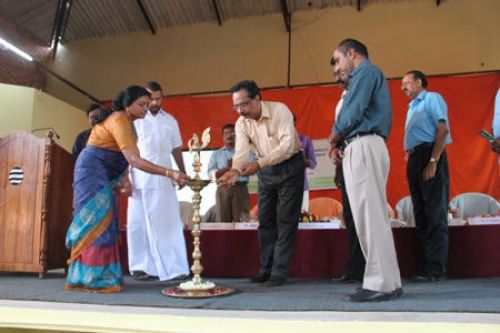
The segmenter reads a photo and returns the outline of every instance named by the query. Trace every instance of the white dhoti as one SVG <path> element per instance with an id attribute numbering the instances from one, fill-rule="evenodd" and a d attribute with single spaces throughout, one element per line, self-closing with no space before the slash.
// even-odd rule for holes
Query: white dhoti
<path id="1" fill-rule="evenodd" d="M 387 148 L 383 139 L 376 135 L 365 135 L 351 142 L 345 150 L 343 161 L 343 171 L 349 200 L 356 229 L 362 250 L 366 260 L 366 265 L 363 282 L 363 288 L 374 291 L 389 292 L 401 287 L 401 281 L 392 232 L 387 211 L 386 188 L 390 162 Z"/>
<path id="2" fill-rule="evenodd" d="M 301 207 L 301 211 L 305 211 L 308 212 L 309 210 L 309 190 L 304 190 L 303 194 L 303 198 Z"/>
<path id="3" fill-rule="evenodd" d="M 161 281 L 168 280 L 183 275 L 189 275 L 189 271 L 185 241 L 183 231 L 183 223 L 180 216 L 179 206 L 175 190 L 140 189 L 134 191 L 128 201 L 127 231 L 129 264 L 130 271 L 143 271 L 152 276 L 158 276 Z"/>

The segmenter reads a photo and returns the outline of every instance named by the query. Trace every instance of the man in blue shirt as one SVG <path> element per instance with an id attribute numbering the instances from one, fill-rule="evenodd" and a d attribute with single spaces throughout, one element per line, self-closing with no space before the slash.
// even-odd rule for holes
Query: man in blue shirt
<path id="1" fill-rule="evenodd" d="M 231 187 L 223 186 L 218 186 L 216 196 L 215 222 L 240 222 L 243 220 L 247 220 L 249 216 L 250 204 L 249 194 L 247 186 L 249 177 L 240 176 L 235 184 Z M 225 124 L 222 129 L 222 134 L 224 146 L 211 155 L 208 166 L 208 173 L 211 178 L 218 179 L 227 171 L 231 169 L 233 157 L 235 153 L 235 126 L 232 124 Z"/>
<path id="2" fill-rule="evenodd" d="M 440 94 L 426 91 L 428 83 L 426 77 L 421 71 L 414 70 L 407 73 L 402 80 L 402 89 L 406 96 L 411 97 L 406 120 L 404 142 L 404 148 L 408 155 L 407 170 L 407 175 L 414 213 L 417 235 L 423 250 L 423 271 L 416 277 L 416 281 L 425 282 L 439 281 L 446 278 L 448 262 L 448 216 L 449 194 L 449 178 L 448 163 L 445 148 L 451 141 L 447 111 L 447 106 Z"/>
<path id="3" fill-rule="evenodd" d="M 341 283 L 362 282 L 365 269 L 365 260 L 357 234 L 347 193 L 342 168 L 342 159 L 344 145 L 338 144 L 335 151 L 332 149 L 330 156 L 336 168 L 334 182 L 341 192 L 343 209 L 342 208 L 343 219 L 347 232 L 348 237 L 349 257 L 344 267 L 342 275 L 334 278 L 332 282 Z M 342 107 L 343 99 L 347 92 L 349 80 L 348 76 L 342 76 L 338 71 L 333 73 L 340 87 L 344 89 L 340 99 L 335 109 L 335 119 L 337 119 Z"/>
<path id="4" fill-rule="evenodd" d="M 387 83 L 383 73 L 368 60 L 368 51 L 365 45 L 356 40 L 346 39 L 340 43 L 334 51 L 331 61 L 333 72 L 349 78 L 349 88 L 343 100 L 343 104 L 330 136 L 330 147 L 333 153 L 340 151 L 334 149 L 340 142 L 345 146 L 342 163 L 345 183 L 355 226 L 366 261 L 362 289 L 348 296 L 348 301 L 359 302 L 388 300 L 402 295 L 401 280 L 387 209 L 386 188 L 390 162 L 385 140 L 389 134 L 392 120 L 392 106 Z"/>

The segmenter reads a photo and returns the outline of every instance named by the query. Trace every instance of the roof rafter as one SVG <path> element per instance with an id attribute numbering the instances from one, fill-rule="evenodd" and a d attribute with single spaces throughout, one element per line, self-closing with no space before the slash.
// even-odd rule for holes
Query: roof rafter
<path id="1" fill-rule="evenodd" d="M 282 11 L 284 21 L 287 32 L 291 32 L 291 15 L 287 2 L 287 0 L 280 0 L 280 3 Z"/>
<path id="2" fill-rule="evenodd" d="M 57 49 L 58 45 L 62 39 L 69 19 L 70 12 L 72 0 L 59 0 L 57 9 L 52 30 L 50 45 L 53 51 L 53 56 L 55 56 Z"/>
<path id="3" fill-rule="evenodd" d="M 148 14 L 146 9 L 142 0 L 137 0 L 137 2 L 140 8 L 142 14 L 145 19 L 152 34 L 155 35 L 156 33 L 156 31 L 149 15 Z"/>
<path id="4" fill-rule="evenodd" d="M 222 20 L 221 15 L 217 2 L 217 0 L 212 0 L 212 4 L 217 17 L 218 22 L 219 26 L 222 26 Z"/>

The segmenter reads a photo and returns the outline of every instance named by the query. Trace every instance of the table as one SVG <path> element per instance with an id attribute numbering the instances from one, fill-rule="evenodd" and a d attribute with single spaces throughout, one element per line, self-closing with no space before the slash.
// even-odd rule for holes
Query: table
<path id="1" fill-rule="evenodd" d="M 204 269 L 202 276 L 217 278 L 245 278 L 255 276 L 259 269 L 259 255 L 257 230 L 203 230 L 201 235 L 202 265 Z M 500 225 L 464 225 L 464 226 L 449 226 L 449 276 L 453 278 L 496 277 L 500 276 Z M 314 229 L 298 231 L 293 258 L 290 267 L 289 276 L 293 278 L 329 278 L 340 275 L 348 257 L 347 234 L 346 229 Z M 393 232 L 401 275 L 406 278 L 416 274 L 422 264 L 419 247 L 414 228 L 392 228 Z M 121 235 L 121 251 L 123 271 L 128 272 L 126 245 L 126 231 L 122 230 Z M 185 231 L 186 245 L 188 249 L 188 255 L 191 265 L 192 242 L 193 238 L 190 231 Z"/>
<path id="2" fill-rule="evenodd" d="M 259 262 L 258 239 L 256 230 L 204 230 L 201 236 L 202 264 L 204 268 L 203 276 L 226 278 L 241 278 L 250 277 L 256 274 L 259 268 Z M 500 276 L 500 225 L 476 225 L 472 226 L 455 226 L 449 227 L 450 244 L 449 249 L 449 276 L 457 278 L 486 277 Z M 294 254 L 290 267 L 289 276 L 296 278 L 329 278 L 340 275 L 348 257 L 347 232 L 343 229 L 334 229 L 330 230 L 298 230 Z M 417 274 L 422 263 L 419 246 L 414 228 L 392 228 L 393 232 L 401 275 L 405 278 Z M 189 257 L 192 252 L 192 234 L 186 230 L 185 234 Z"/>

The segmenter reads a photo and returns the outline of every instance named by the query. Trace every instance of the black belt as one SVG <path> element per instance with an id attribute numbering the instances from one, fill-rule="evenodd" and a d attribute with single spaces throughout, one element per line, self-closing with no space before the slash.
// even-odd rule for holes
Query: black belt
<path id="1" fill-rule="evenodd" d="M 355 140 L 360 138 L 361 137 L 369 135 L 375 135 L 379 136 L 385 140 L 385 137 L 379 133 L 375 131 L 370 131 L 368 132 L 361 132 L 349 138 L 344 139 L 341 143 L 342 150 L 343 149 L 345 149 L 349 144 Z"/>
<path id="2" fill-rule="evenodd" d="M 283 172 L 284 168 L 288 167 L 287 166 L 287 165 L 300 162 L 303 163 L 304 159 L 304 155 L 300 150 L 299 152 L 295 154 L 288 159 L 278 164 L 265 167 L 260 170 L 263 173 L 274 173 L 274 174 Z"/>
<path id="3" fill-rule="evenodd" d="M 434 142 L 425 142 L 413 147 L 413 148 L 407 150 L 407 153 L 411 154 L 419 150 L 425 149 L 432 148 L 434 144 Z"/>

